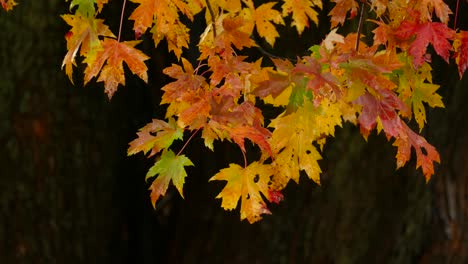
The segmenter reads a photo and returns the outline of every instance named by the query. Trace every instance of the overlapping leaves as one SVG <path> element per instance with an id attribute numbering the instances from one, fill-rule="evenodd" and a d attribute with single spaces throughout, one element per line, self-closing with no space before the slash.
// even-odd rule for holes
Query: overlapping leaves
<path id="1" fill-rule="evenodd" d="M 466 31 L 455 31 L 447 27 L 451 11 L 442 0 L 369 0 L 367 6 L 356 0 L 332 0 L 334 5 L 329 14 L 332 29 L 321 45 L 312 46 L 310 55 L 299 57 L 297 61 L 275 58 L 254 60 L 241 54 L 245 48 L 257 47 L 265 53 L 252 36 L 257 35 L 273 47 L 286 21 L 300 34 L 313 23 L 317 25 L 322 6 L 322 0 L 285 0 L 260 3 L 249 0 L 176 0 L 130 0 L 136 5 L 129 16 L 137 39 L 146 34 L 151 35 L 155 47 L 165 40 L 169 50 L 177 56 L 179 62 L 166 68 L 163 72 L 174 80 L 164 86 L 161 104 L 167 106 L 166 121 L 155 119 L 140 130 L 128 149 L 129 156 L 141 152 L 156 157 L 155 165 L 148 172 L 147 179 L 157 176 L 151 183 L 151 200 L 154 205 L 166 192 L 171 182 L 183 197 L 183 185 L 187 175 L 185 167 L 194 165 L 182 152 L 185 146 L 176 154 L 171 150 L 173 141 L 183 138 L 184 132 L 191 134 L 189 141 L 200 131 L 206 147 L 216 152 L 214 142 L 226 140 L 236 144 L 241 150 L 245 161 L 243 165 L 231 164 L 214 175 L 211 180 L 227 181 L 217 198 L 222 199 L 221 206 L 228 211 L 240 206 L 240 217 L 253 223 L 269 212 L 268 203 L 277 203 L 282 199 L 281 190 L 292 180 L 298 183 L 301 172 L 320 184 L 320 152 L 328 137 L 333 137 L 336 128 L 346 121 L 358 125 L 362 134 L 366 138 L 372 131 L 383 132 L 396 148 L 396 167 L 400 168 L 410 160 L 413 149 L 416 156 L 416 166 L 421 169 L 427 180 L 435 173 L 434 163 L 441 161 L 436 149 L 407 125 L 413 118 L 421 131 L 426 123 L 426 107 L 444 107 L 442 99 L 437 93 L 438 85 L 432 83 L 429 46 L 448 63 L 453 57 L 461 78 L 468 67 L 468 39 Z M 149 80 L 145 61 L 149 58 L 135 46 L 141 41 L 122 41 L 112 33 L 99 17 L 108 0 L 71 0 L 70 9 L 74 14 L 63 15 L 63 19 L 71 28 L 66 37 L 68 50 L 63 62 L 66 74 L 72 79 L 73 69 L 79 56 L 86 65 L 84 82 L 88 83 L 94 78 L 104 83 L 105 92 L 111 97 L 120 85 L 125 85 L 124 64 L 144 81 Z M 348 20 L 358 19 L 358 12 L 375 12 L 373 41 L 369 46 L 359 40 L 360 35 L 352 32 L 344 36 L 337 33 Z M 200 55 L 195 64 L 184 57 L 184 49 L 190 48 L 190 24 L 201 11 L 207 26 L 197 41 Z M 280 109 L 281 114 L 273 117 L 266 127 L 260 100 Z M 256 161 L 247 160 L 247 144 L 257 145 L 262 157 Z M 15 2 L 11 0 L 0 0 L 4 9 L 11 9 Z"/>

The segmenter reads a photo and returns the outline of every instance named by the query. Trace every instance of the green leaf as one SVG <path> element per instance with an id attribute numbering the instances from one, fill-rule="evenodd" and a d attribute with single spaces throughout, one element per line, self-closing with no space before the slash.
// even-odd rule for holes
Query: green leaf
<path id="1" fill-rule="evenodd" d="M 72 0 L 70 5 L 70 9 L 72 9 L 76 6 L 78 6 L 76 13 L 77 12 L 78 12 L 87 17 L 94 17 L 95 12 L 95 8 L 94 5 L 96 1 L 97 0 Z"/>
<path id="2" fill-rule="evenodd" d="M 152 183 L 149 189 L 151 190 L 151 201 L 154 207 L 159 197 L 165 195 L 170 181 L 174 184 L 181 196 L 183 197 L 183 187 L 187 174 L 185 170 L 185 166 L 193 166 L 193 163 L 184 155 L 176 155 L 170 150 L 164 150 L 160 158 L 149 170 L 146 176 L 146 180 L 154 176 L 159 175 Z"/>

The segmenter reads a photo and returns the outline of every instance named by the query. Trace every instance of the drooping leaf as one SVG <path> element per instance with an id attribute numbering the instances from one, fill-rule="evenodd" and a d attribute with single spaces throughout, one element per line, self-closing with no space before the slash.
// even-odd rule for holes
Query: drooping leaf
<path id="1" fill-rule="evenodd" d="M 176 64 L 173 65 L 164 69 L 163 73 L 176 80 L 162 87 L 164 93 L 161 100 L 161 104 L 169 104 L 168 108 L 166 112 L 166 117 L 177 116 L 191 107 L 193 111 L 203 109 L 203 112 L 209 111 L 209 106 L 203 105 L 207 103 L 207 101 L 205 97 L 208 96 L 207 92 L 204 87 L 208 86 L 204 77 L 195 74 L 192 65 L 184 58 L 182 58 L 182 63 L 184 68 Z M 185 117 L 180 120 L 186 122 Z"/>
<path id="2" fill-rule="evenodd" d="M 181 55 L 183 47 L 187 48 L 189 40 L 189 29 L 179 20 L 179 11 L 186 15 L 189 19 L 193 19 L 192 10 L 186 2 L 181 0 L 133 0 L 131 1 L 139 4 L 129 17 L 129 19 L 135 21 L 134 26 L 135 35 L 138 38 L 148 30 L 154 23 L 154 26 L 151 31 L 155 45 L 156 47 L 164 37 L 167 41 L 169 51 L 173 51 L 179 59 Z"/>
<path id="3" fill-rule="evenodd" d="M 187 166 L 193 166 L 193 163 L 184 155 L 180 155 L 176 156 L 171 150 L 164 150 L 160 158 L 149 170 L 146 176 L 146 179 L 150 178 L 157 175 L 157 177 L 152 183 L 149 189 L 151 192 L 151 201 L 154 208 L 158 199 L 166 193 L 168 186 L 171 181 L 177 189 L 180 195 L 183 197 L 183 186 L 185 182 L 185 178 L 187 175 L 185 168 Z"/>
<path id="4" fill-rule="evenodd" d="M 261 214 L 271 214 L 265 202 L 262 197 L 262 194 L 267 200 L 278 203 L 277 202 L 282 199 L 278 199 L 278 192 L 272 192 L 268 185 L 271 176 L 274 172 L 273 168 L 269 165 L 254 162 L 243 168 L 236 164 L 230 164 L 228 168 L 223 169 L 211 178 L 210 181 L 217 180 L 227 181 L 226 185 L 216 198 L 222 199 L 222 203 L 221 206 L 226 210 L 232 210 L 236 208 L 240 198 L 241 202 L 240 216 L 241 220 L 246 219 L 251 223 L 253 223 L 261 219 Z"/>
<path id="5" fill-rule="evenodd" d="M 379 119 L 382 122 L 383 128 L 388 137 L 397 137 L 401 129 L 399 119 L 396 110 L 407 112 L 408 110 L 405 104 L 398 98 L 394 92 L 386 90 L 375 90 L 378 94 L 375 96 L 367 92 L 356 100 L 357 104 L 363 107 L 358 119 L 362 133 L 366 138 L 372 129 L 374 129 Z"/>
<path id="6" fill-rule="evenodd" d="M 147 72 L 147 67 L 144 62 L 144 61 L 150 58 L 137 49 L 133 47 L 141 41 L 133 41 L 119 42 L 114 39 L 106 38 L 102 43 L 102 50 L 97 53 L 96 60 L 85 69 L 85 83 L 89 82 L 93 77 L 97 77 L 99 75 L 98 82 L 104 82 L 105 91 L 110 99 L 116 90 L 119 84 L 125 85 L 125 79 L 124 75 L 123 62 L 125 62 L 131 71 L 147 83 L 148 79 Z"/>
<path id="7" fill-rule="evenodd" d="M 449 20 L 449 15 L 452 14 L 452 13 L 448 5 L 442 0 L 422 0 L 418 1 L 414 1 L 416 2 L 414 5 L 414 9 L 420 13 L 420 20 L 424 22 L 428 22 L 432 21 L 432 17 L 434 12 L 443 24 L 447 24 Z"/>
<path id="8" fill-rule="evenodd" d="M 317 142 L 323 144 L 325 142 L 318 142 L 323 138 L 334 135 L 335 127 L 342 125 L 341 114 L 338 106 L 325 99 L 320 104 L 318 107 L 314 106 L 311 101 L 303 97 L 303 103 L 296 111 L 289 114 L 284 113 L 280 116 L 272 120 L 269 126 L 274 128 L 270 142 L 274 155 L 274 164 L 277 168 L 277 172 L 274 177 L 273 185 L 279 189 L 283 188 L 291 179 L 298 183 L 299 179 L 300 170 L 304 170 L 310 179 L 314 180 L 316 183 L 320 183 L 320 176 L 321 170 L 317 162 L 321 157 L 313 143 Z"/>
<path id="9" fill-rule="evenodd" d="M 464 73 L 468 67 L 468 31 L 464 31 L 462 30 L 456 34 L 456 38 L 454 42 L 453 43 L 453 47 L 455 52 L 454 55 L 455 60 L 458 66 L 458 70 L 460 78 L 462 78 Z"/>
<path id="10" fill-rule="evenodd" d="M 62 15 L 62 17 L 68 25 L 72 27 L 66 36 L 67 44 L 67 52 L 62 63 L 62 69 L 65 65 L 65 71 L 70 80 L 73 82 L 72 75 L 76 56 L 79 49 L 81 55 L 85 57 L 85 61 L 89 64 L 93 63 L 96 58 L 97 53 L 102 47 L 98 36 L 115 37 L 114 35 L 104 23 L 104 21 L 100 19 L 92 19 L 85 17 L 80 14 L 75 15 Z"/>
<path id="11" fill-rule="evenodd" d="M 127 153 L 129 155 L 133 155 L 141 151 L 146 155 L 151 149 L 150 157 L 158 153 L 162 150 L 169 148 L 174 140 L 181 139 L 183 138 L 183 130 L 178 126 L 173 118 L 170 118 L 168 123 L 162 120 L 154 119 L 153 118 L 152 122 L 146 125 L 142 128 L 137 133 L 138 138 L 129 143 L 129 147 Z"/>
<path id="12" fill-rule="evenodd" d="M 306 27 L 309 27 L 309 19 L 313 21 L 316 24 L 318 24 L 318 14 L 314 7 L 322 8 L 322 0 L 282 0 L 285 2 L 282 6 L 282 15 L 285 17 L 292 13 L 292 26 L 295 26 L 299 34 L 303 32 Z"/>
<path id="13" fill-rule="evenodd" d="M 399 79 L 399 86 L 398 88 L 399 96 L 408 107 L 413 109 L 413 113 L 420 130 L 421 131 L 426 121 L 426 111 L 423 102 L 427 103 L 431 107 L 444 107 L 441 96 L 436 93 L 436 91 L 439 87 L 439 85 L 432 84 L 431 71 L 429 64 L 425 63 L 416 71 L 410 62 L 404 68 L 402 73 L 398 75 Z"/>
<path id="14" fill-rule="evenodd" d="M 332 28 L 336 27 L 340 24 L 343 25 L 345 21 L 347 13 L 350 12 L 350 19 L 354 18 L 357 14 L 358 4 L 355 0 L 332 0 L 332 2 L 336 3 L 336 4 L 330 12 L 329 14 Z"/>
<path id="15" fill-rule="evenodd" d="M 427 182 L 434 173 L 434 162 L 440 163 L 440 158 L 439 154 L 433 146 L 431 145 L 421 136 L 412 131 L 409 127 L 400 120 L 401 128 L 400 135 L 396 139 L 393 145 L 398 147 L 396 158 L 397 158 L 397 168 L 404 166 L 411 156 L 411 148 L 414 148 L 416 153 L 416 166 L 417 168 L 421 167 Z"/>
<path id="16" fill-rule="evenodd" d="M 423 23 L 415 22 L 403 21 L 395 34 L 398 37 L 405 40 L 415 37 L 410 46 L 408 52 L 414 59 L 414 66 L 419 67 L 424 63 L 426 51 L 429 43 L 431 43 L 435 51 L 439 55 L 448 63 L 449 55 L 449 51 L 453 49 L 449 41 L 455 38 L 455 32 L 444 24 L 437 22 L 427 22 Z"/>
<path id="17" fill-rule="evenodd" d="M 252 17 L 255 22 L 256 29 L 259 35 L 265 39 L 271 46 L 274 46 L 275 41 L 279 34 L 274 24 L 272 23 L 284 25 L 284 22 L 280 12 L 272 8 L 277 3 L 273 2 L 269 2 L 271 3 L 266 3 L 261 5 L 253 11 Z"/>

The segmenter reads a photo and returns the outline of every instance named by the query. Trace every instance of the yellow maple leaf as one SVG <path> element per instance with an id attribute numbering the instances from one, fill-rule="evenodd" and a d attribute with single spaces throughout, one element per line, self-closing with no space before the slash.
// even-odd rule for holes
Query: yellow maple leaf
<path id="1" fill-rule="evenodd" d="M 288 115 L 283 114 L 275 119 L 272 120 L 269 126 L 274 128 L 271 138 L 270 143 L 275 154 L 274 164 L 277 171 L 273 179 L 273 186 L 280 189 L 284 187 L 291 179 L 298 183 L 299 180 L 299 171 L 304 170 L 310 179 L 320 184 L 320 176 L 321 170 L 317 162 L 321 157 L 313 143 L 317 143 L 321 145 L 325 143 L 323 139 L 330 135 L 333 136 L 336 126 L 341 126 L 342 121 L 340 107 L 336 104 L 332 103 L 327 99 L 323 99 L 318 107 L 314 107 L 313 103 L 307 100 L 294 112 Z"/>
<path id="2" fill-rule="evenodd" d="M 262 164 L 257 162 L 253 162 L 248 166 L 244 168 L 236 164 L 232 164 L 227 168 L 223 169 L 211 178 L 210 181 L 215 180 L 222 180 L 227 181 L 226 185 L 216 198 L 222 199 L 222 203 L 221 206 L 226 210 L 232 210 L 236 208 L 240 198 L 241 202 L 240 216 L 241 220 L 246 219 L 251 223 L 253 223 L 261 219 L 261 214 L 270 214 L 266 204 L 262 197 L 262 195 L 269 200 L 273 201 L 275 197 L 271 197 L 271 193 L 268 184 L 270 180 L 270 176 L 273 175 L 274 171 L 271 165 Z"/>
<path id="3" fill-rule="evenodd" d="M 85 17 L 78 13 L 75 15 L 62 15 L 62 17 L 68 25 L 72 27 L 66 36 L 67 46 L 68 51 L 63 60 L 62 64 L 62 68 L 65 67 L 65 71 L 70 80 L 73 82 L 72 75 L 73 71 L 73 67 L 75 65 L 75 59 L 78 52 L 80 49 L 80 55 L 85 56 L 85 62 L 89 64 L 94 61 L 97 53 L 101 48 L 101 44 L 98 36 L 115 37 L 108 27 L 104 24 L 102 19 L 93 19 Z"/>
<path id="4" fill-rule="evenodd" d="M 423 102 L 427 103 L 431 107 L 444 107 L 441 96 L 435 92 L 440 86 L 432 83 L 431 67 L 426 61 L 419 69 L 415 69 L 410 60 L 402 57 L 407 63 L 403 68 L 403 73 L 399 75 L 399 83 L 398 88 L 399 96 L 409 109 L 412 108 L 414 117 L 419 127 L 420 132 L 422 130 L 426 121 L 426 112 Z"/>
<path id="5" fill-rule="evenodd" d="M 248 6 L 249 8 L 244 9 L 244 14 L 247 19 L 251 18 L 255 25 L 257 31 L 259 35 L 265 39 L 271 46 L 274 46 L 275 41 L 279 34 L 274 24 L 272 23 L 284 25 L 285 24 L 281 14 L 278 10 L 273 9 L 273 6 L 277 3 L 271 2 L 263 4 L 256 8 L 254 6 L 252 2 L 250 1 Z"/>
<path id="6" fill-rule="evenodd" d="M 282 6 L 282 13 L 283 17 L 288 16 L 291 12 L 292 16 L 292 26 L 295 26 L 299 34 L 303 33 L 304 28 L 309 26 L 309 19 L 313 21 L 316 24 L 318 24 L 318 15 L 317 11 L 312 8 L 317 7 L 321 9 L 322 7 L 322 0 L 282 0 L 285 2 Z"/>

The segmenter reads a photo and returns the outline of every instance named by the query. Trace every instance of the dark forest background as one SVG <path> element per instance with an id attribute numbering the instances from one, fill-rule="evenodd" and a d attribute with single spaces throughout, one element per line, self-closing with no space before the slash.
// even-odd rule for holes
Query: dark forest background
<path id="1" fill-rule="evenodd" d="M 456 68 L 434 57 L 434 83 L 442 84 L 440 90 L 447 108 L 428 111 L 428 124 L 422 134 L 440 151 L 442 161 L 428 185 L 413 162 L 399 170 L 395 170 L 395 148 L 381 135 L 372 134 L 366 143 L 355 127 L 345 125 L 327 145 L 324 151 L 322 186 L 318 186 L 304 177 L 299 185 L 292 183 L 285 189 L 285 201 L 271 207 L 272 215 L 253 225 L 239 221 L 239 211 L 225 212 L 215 197 L 224 184 L 206 182 L 216 171 L 241 157 L 238 148 L 225 144 L 215 144 L 216 153 L 210 152 L 199 139 L 188 145 L 187 154 L 197 166 L 188 169 L 184 201 L 172 187 L 155 212 L 150 203 L 145 175 L 152 162 L 141 155 L 126 157 L 126 148 L 138 129 L 155 117 L 163 118 L 165 109 L 159 105 L 160 88 L 169 81 L 161 72 L 174 61 L 174 56 L 167 53 L 164 44 L 155 50 L 149 38 L 142 47 L 153 58 L 148 62 L 150 80 L 148 85 L 128 74 L 126 87 L 120 87 L 110 103 L 103 91 L 102 84 L 92 83 L 84 87 L 78 69 L 73 86 L 59 66 L 66 51 L 64 36 L 69 29 L 59 15 L 68 12 L 68 3 L 59 0 L 23 1 L 11 12 L 0 12 L 0 263 L 338 263 L 468 263 L 468 106 L 468 76 L 460 81 Z M 313 26 L 298 39 L 293 30 L 285 30 L 276 50 L 281 56 L 294 57 L 305 52 L 310 45 L 320 42 L 329 28 L 325 23 L 318 29 Z M 111 1 L 104 14 L 113 31 L 117 32 L 121 1 Z M 462 1 L 460 28 L 468 29 L 467 4 Z M 133 39 L 132 21 L 125 21 L 125 40 Z M 204 29 L 204 24 L 194 24 L 191 30 L 197 34 Z M 129 2 L 127 11 L 135 5 Z"/>

